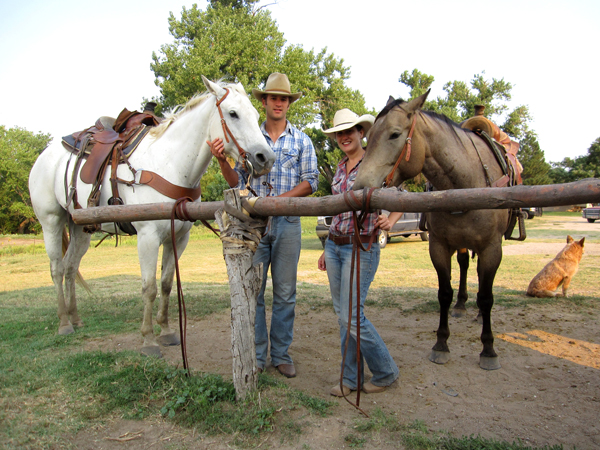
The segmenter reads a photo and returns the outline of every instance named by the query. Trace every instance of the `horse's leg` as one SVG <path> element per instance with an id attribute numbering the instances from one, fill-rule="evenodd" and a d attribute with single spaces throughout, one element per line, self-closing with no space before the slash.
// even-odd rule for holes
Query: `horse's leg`
<path id="1" fill-rule="evenodd" d="M 65 270 L 64 267 L 62 243 L 63 238 L 62 236 L 65 231 L 66 221 L 66 214 L 61 213 L 55 214 L 47 212 L 44 215 L 36 211 L 42 223 L 44 241 L 47 254 L 50 260 L 50 269 L 57 296 L 57 312 L 59 320 L 59 324 L 58 335 L 67 335 L 75 332 L 69 318 L 68 309 L 65 300 L 63 285 L 64 274 Z"/>
<path id="2" fill-rule="evenodd" d="M 147 233 L 139 233 L 138 229 L 138 257 L 140 265 L 142 281 L 142 298 L 144 306 L 143 319 L 141 328 L 141 332 L 144 339 L 143 344 L 141 349 L 141 353 L 147 356 L 163 357 L 161 351 L 154 335 L 152 319 L 154 301 L 157 295 L 156 274 L 157 270 L 158 252 L 160 243 L 155 234 L 151 232 Z"/>
<path id="3" fill-rule="evenodd" d="M 437 332 L 437 341 L 432 350 L 429 360 L 438 364 L 444 364 L 450 360 L 450 352 L 447 343 L 450 333 L 448 321 L 449 310 L 453 297 L 453 290 L 451 286 L 451 259 L 452 253 L 444 246 L 436 242 L 430 242 L 430 257 L 438 276 L 439 289 L 438 290 L 438 299 L 440 306 L 440 313 L 439 326 Z"/>
<path id="4" fill-rule="evenodd" d="M 466 301 L 468 300 L 467 283 L 467 279 L 469 264 L 469 250 L 465 248 L 463 249 L 459 249 L 457 253 L 457 260 L 460 270 L 460 275 L 459 288 L 457 296 L 457 302 L 453 308 L 452 317 L 460 318 L 466 316 Z"/>
<path id="5" fill-rule="evenodd" d="M 81 261 L 83 257 L 88 250 L 91 238 L 90 234 L 83 232 L 83 228 L 70 223 L 70 241 L 68 249 L 64 257 L 64 270 L 65 292 L 68 303 L 67 312 L 73 326 L 82 327 L 83 323 L 78 314 L 77 305 L 75 283 Z"/>
<path id="6" fill-rule="evenodd" d="M 169 300 L 174 278 L 175 266 L 175 261 L 171 242 L 163 245 L 162 267 L 161 280 L 161 296 L 157 316 L 157 322 L 161 328 L 161 333 L 157 341 L 162 345 L 166 346 L 173 345 L 180 345 L 180 340 L 177 333 L 173 332 L 169 325 L 168 314 Z M 189 233 L 185 233 L 176 240 L 177 254 L 180 259 L 187 245 L 189 238 Z"/>
<path id="7" fill-rule="evenodd" d="M 483 322 L 482 327 L 481 340 L 484 348 L 480 354 L 480 368 L 488 370 L 495 370 L 501 367 L 496 353 L 493 346 L 494 339 L 491 327 L 491 312 L 494 300 L 493 295 L 493 285 L 496 273 L 500 264 L 502 257 L 501 245 L 499 246 L 490 246 L 483 252 L 478 255 L 478 264 L 477 264 L 479 283 L 479 291 L 477 295 L 477 303 Z"/>

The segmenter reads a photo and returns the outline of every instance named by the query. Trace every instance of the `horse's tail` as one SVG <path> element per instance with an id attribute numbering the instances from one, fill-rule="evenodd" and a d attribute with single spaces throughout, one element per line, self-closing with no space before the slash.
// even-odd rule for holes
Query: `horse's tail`
<path id="1" fill-rule="evenodd" d="M 76 282 L 88 292 L 88 294 L 92 294 L 91 289 L 88 284 L 84 279 L 79 270 L 78 271 L 76 277 Z M 69 244 L 69 238 L 66 227 L 64 227 L 62 235 L 62 247 L 63 257 L 66 252 L 68 248 Z"/>

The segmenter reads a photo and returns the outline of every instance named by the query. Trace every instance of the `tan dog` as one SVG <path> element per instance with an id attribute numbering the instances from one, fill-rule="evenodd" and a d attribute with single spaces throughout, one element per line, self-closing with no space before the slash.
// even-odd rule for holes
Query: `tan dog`
<path id="1" fill-rule="evenodd" d="M 557 297 L 561 295 L 555 292 L 562 283 L 562 296 L 567 297 L 567 290 L 572 279 L 578 270 L 578 266 L 583 254 L 584 238 L 579 241 L 575 241 L 571 236 L 567 236 L 567 245 L 559 252 L 555 258 L 551 261 L 532 279 L 527 290 L 527 295 L 534 297 Z"/>

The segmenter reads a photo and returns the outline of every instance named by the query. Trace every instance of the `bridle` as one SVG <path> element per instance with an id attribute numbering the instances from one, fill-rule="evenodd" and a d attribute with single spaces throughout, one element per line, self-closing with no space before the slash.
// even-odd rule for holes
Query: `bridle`
<path id="1" fill-rule="evenodd" d="M 413 117 L 412 123 L 407 137 L 405 143 L 399 156 L 393 168 L 387 176 L 383 182 L 382 187 L 390 187 L 392 182 L 393 177 L 400 164 L 405 154 L 407 163 L 411 157 L 412 137 L 416 122 L 417 114 L 415 113 Z"/>
<path id="2" fill-rule="evenodd" d="M 253 167 L 249 160 L 246 152 L 240 145 L 235 138 L 233 134 L 228 126 L 223 114 L 221 107 L 221 103 L 226 99 L 230 91 L 228 88 L 224 88 L 226 92 L 216 103 L 217 108 L 220 116 L 224 135 L 227 143 L 229 143 L 229 138 L 230 136 L 233 143 L 234 143 L 238 151 L 240 158 L 242 162 L 245 166 L 251 178 L 253 177 L 254 173 Z"/>

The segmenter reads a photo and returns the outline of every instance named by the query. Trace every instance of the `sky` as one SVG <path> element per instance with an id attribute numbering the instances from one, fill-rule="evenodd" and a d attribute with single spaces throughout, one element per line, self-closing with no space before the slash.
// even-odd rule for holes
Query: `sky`
<path id="1" fill-rule="evenodd" d="M 435 77 L 430 98 L 444 95 L 443 86 L 450 81 L 470 82 L 476 74 L 483 74 L 486 79 L 503 79 L 513 85 L 510 109 L 526 104 L 533 119 L 529 126 L 538 134 L 538 140 L 548 162 L 585 155 L 589 147 L 600 135 L 600 57 L 600 0 L 505 0 L 501 1 L 433 0 L 408 1 L 402 0 L 263 0 L 260 4 L 268 8 L 288 43 L 319 51 L 325 47 L 352 70 L 347 84 L 363 94 L 368 108 L 382 109 L 389 96 L 407 98 L 410 90 L 398 81 L 401 73 L 415 69 Z M 190 8 L 194 2 L 182 0 L 18 0 L 0 0 L 0 125 L 50 134 L 56 139 L 88 127 L 101 115 L 116 116 L 124 108 L 139 110 L 143 99 L 161 95 L 150 67 L 153 52 L 160 53 L 161 46 L 174 41 L 168 30 L 168 19 L 171 12 L 180 19 L 182 7 Z M 195 1 L 202 10 L 206 8 L 206 1 Z"/>

